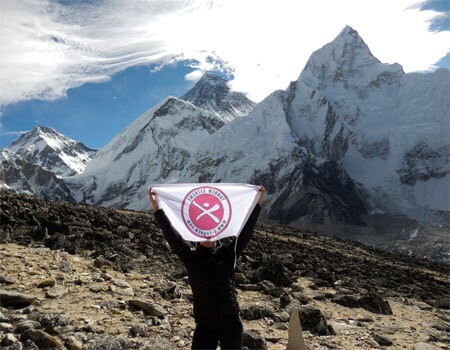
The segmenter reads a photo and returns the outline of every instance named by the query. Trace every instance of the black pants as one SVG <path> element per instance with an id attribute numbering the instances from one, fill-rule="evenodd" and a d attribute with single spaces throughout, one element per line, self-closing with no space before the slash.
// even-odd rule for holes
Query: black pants
<path id="1" fill-rule="evenodd" d="M 236 321 L 222 325 L 207 324 L 207 325 L 197 324 L 193 337 L 192 349 L 194 350 L 203 349 L 216 350 L 217 345 L 220 345 L 220 349 L 238 350 L 242 348 L 243 332 L 243 326 L 241 320 L 237 319 Z"/>

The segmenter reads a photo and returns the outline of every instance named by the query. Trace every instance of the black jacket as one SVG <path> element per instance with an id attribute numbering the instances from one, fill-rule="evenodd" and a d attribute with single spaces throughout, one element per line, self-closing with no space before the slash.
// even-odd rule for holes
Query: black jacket
<path id="1" fill-rule="evenodd" d="M 238 238 L 234 238 L 231 244 L 213 249 L 206 248 L 200 245 L 193 251 L 172 226 L 162 209 L 155 212 L 155 216 L 159 223 L 170 246 L 185 265 L 188 273 L 189 281 L 193 294 L 194 317 L 197 323 L 202 324 L 233 322 L 239 315 L 239 308 L 234 279 L 234 265 L 236 260 L 250 240 L 261 209 L 260 205 L 257 204 Z"/>

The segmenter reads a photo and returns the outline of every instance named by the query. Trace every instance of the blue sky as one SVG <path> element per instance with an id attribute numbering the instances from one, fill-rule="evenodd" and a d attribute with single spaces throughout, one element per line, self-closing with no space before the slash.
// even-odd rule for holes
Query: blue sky
<path id="1" fill-rule="evenodd" d="M 37 125 L 48 126 L 92 148 L 100 148 L 141 114 L 169 95 L 182 96 L 205 71 L 215 70 L 233 76 L 233 89 L 247 93 L 256 103 L 276 89 L 285 89 L 290 81 L 297 79 L 310 54 L 335 38 L 346 24 L 356 29 L 378 59 L 387 63 L 399 62 L 407 72 L 432 70 L 438 67 L 450 68 L 449 42 L 450 24 L 450 1 L 444 0 L 419 2 L 411 0 L 380 0 L 376 1 L 342 0 L 338 2 L 329 0 L 304 1 L 208 0 L 143 0 L 128 2 L 117 0 L 92 1 L 48 0 L 5 0 L 2 4 L 2 24 L 0 34 L 0 147 L 5 147 L 21 134 Z"/>
<path id="2" fill-rule="evenodd" d="M 67 96 L 53 101 L 43 100 L 35 100 L 19 102 L 6 106 L 4 110 L 3 123 L 11 132 L 5 132 L 1 138 L 1 147 L 5 147 L 17 138 L 20 133 L 14 131 L 29 130 L 38 125 L 48 126 L 73 139 L 82 141 L 88 147 L 98 149 L 105 145 L 114 136 L 144 112 L 169 95 L 180 97 L 193 86 L 194 82 L 185 80 L 184 76 L 194 70 L 186 62 L 179 63 L 167 66 L 156 72 L 152 72 L 155 66 L 145 66 L 131 67 L 114 75 L 110 81 L 99 83 L 87 83 L 79 87 L 67 90 Z"/>

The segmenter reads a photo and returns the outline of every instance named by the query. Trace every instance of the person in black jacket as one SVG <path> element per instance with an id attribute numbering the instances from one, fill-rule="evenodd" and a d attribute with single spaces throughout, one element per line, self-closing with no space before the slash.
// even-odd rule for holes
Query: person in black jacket
<path id="1" fill-rule="evenodd" d="M 219 343 L 222 349 L 241 349 L 243 337 L 243 327 L 239 312 L 239 307 L 234 279 L 235 260 L 239 257 L 250 240 L 260 213 L 263 196 L 265 192 L 264 186 L 260 186 L 260 196 L 257 204 L 239 236 L 226 246 L 209 241 L 200 242 L 195 250 L 191 250 L 190 246 L 185 242 L 172 226 L 168 218 L 155 200 L 156 194 L 149 188 L 149 196 L 154 210 L 154 214 L 170 246 L 185 265 L 188 273 L 189 282 L 193 295 L 193 306 L 196 325 L 193 337 L 192 349 L 215 349 Z"/>

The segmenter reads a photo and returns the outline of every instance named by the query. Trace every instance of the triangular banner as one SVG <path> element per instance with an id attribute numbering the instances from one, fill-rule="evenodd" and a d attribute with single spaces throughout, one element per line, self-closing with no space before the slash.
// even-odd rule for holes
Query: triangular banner
<path id="1" fill-rule="evenodd" d="M 215 241 L 227 237 L 238 236 L 257 203 L 259 196 L 259 186 L 236 183 L 199 183 L 195 184 L 167 184 L 161 185 L 157 184 L 150 186 L 155 195 L 155 199 L 174 227 L 184 240 L 197 242 L 202 241 Z"/>
<path id="2" fill-rule="evenodd" d="M 291 313 L 289 325 L 288 338 L 288 342 L 286 350 L 307 350 L 303 336 L 302 328 L 299 316 L 299 309 L 293 309 Z"/>

